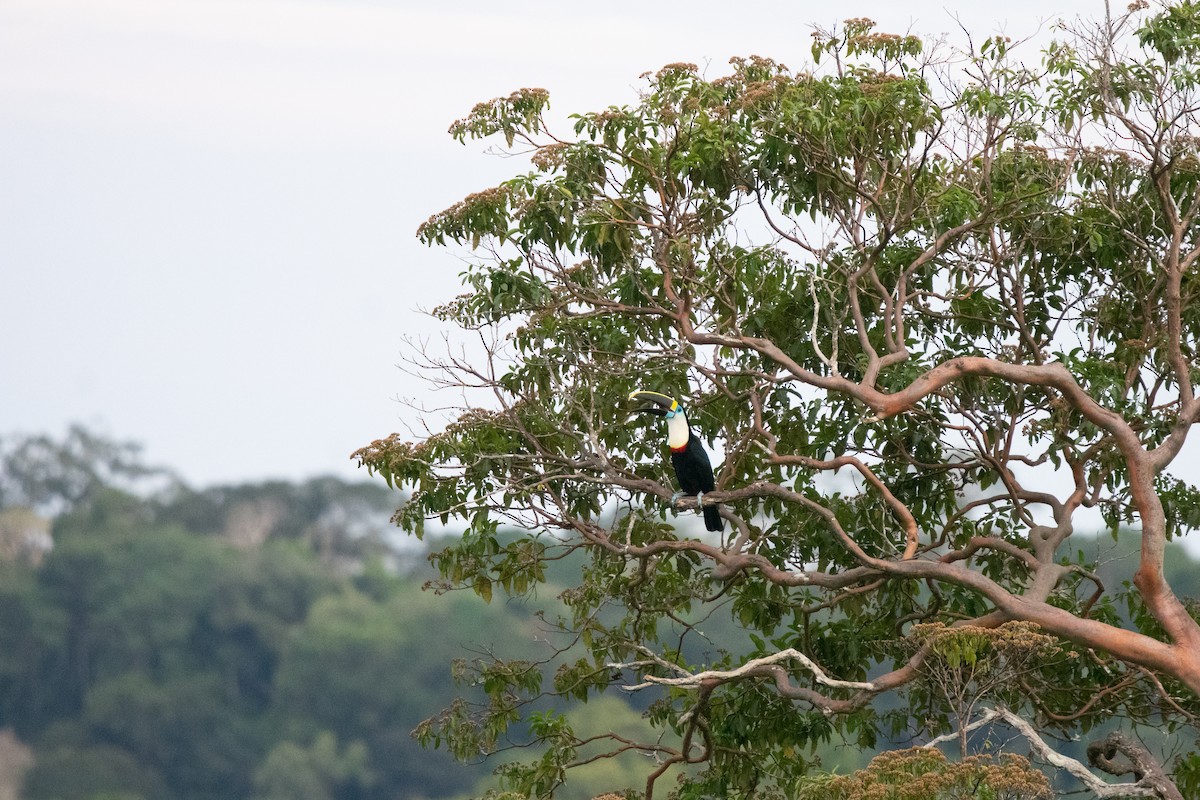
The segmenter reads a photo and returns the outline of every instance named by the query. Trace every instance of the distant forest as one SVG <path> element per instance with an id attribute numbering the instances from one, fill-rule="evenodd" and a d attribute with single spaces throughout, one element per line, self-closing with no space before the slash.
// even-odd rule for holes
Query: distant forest
<path id="1" fill-rule="evenodd" d="M 491 773 L 505 755 L 461 765 L 442 750 L 423 750 L 411 736 L 412 729 L 460 696 L 472 700 L 472 686 L 455 686 L 451 665 L 502 647 L 504 656 L 539 660 L 551 645 L 545 623 L 533 612 L 556 613 L 553 593 L 520 603 L 497 596 L 489 605 L 466 592 L 439 594 L 427 556 L 438 543 L 397 540 L 389 518 L 404 497 L 384 486 L 322 477 L 300 483 L 269 482 L 193 489 L 166 470 L 141 463 L 138 448 L 74 428 L 63 439 L 28 435 L 0 440 L 0 800 L 390 800 L 479 796 L 495 783 Z M 632 755 L 582 770 L 558 796 L 575 800 L 640 784 L 645 766 Z M 609 696 L 569 711 L 579 728 L 642 730 L 637 697 Z M 823 756 L 825 768 L 854 769 L 870 756 L 831 746 Z M 1173 573 L 1192 576 L 1190 596 L 1200 595 L 1195 562 L 1181 550 L 1169 560 Z M 1137 543 L 1124 538 L 1095 540 L 1112 562 Z M 738 631 L 707 630 L 712 642 L 736 641 Z M 564 561 L 561 584 L 579 565 Z"/>
<path id="2" fill-rule="evenodd" d="M 537 622 L 526 607 L 497 600 L 490 605 L 465 592 L 441 597 L 421 587 L 433 577 L 422 542 L 394 542 L 390 516 L 404 498 L 383 486 L 322 477 L 300 483 L 267 482 L 193 489 L 166 470 L 142 464 L 138 449 L 74 427 L 64 438 L 29 436 L 0 438 L 0 777 L 0 798 L 35 800 L 380 800 L 465 797 L 485 791 L 495 764 L 458 764 L 444 751 L 424 751 L 409 734 L 419 723 L 471 688 L 454 686 L 450 664 L 503 642 L 508 651 L 539 647 Z M 638 723 L 637 712 L 618 702 L 594 712 Z M 610 764 L 595 773 L 600 786 L 617 779 Z M 590 781 L 583 781 L 578 796 L 590 796 Z"/>

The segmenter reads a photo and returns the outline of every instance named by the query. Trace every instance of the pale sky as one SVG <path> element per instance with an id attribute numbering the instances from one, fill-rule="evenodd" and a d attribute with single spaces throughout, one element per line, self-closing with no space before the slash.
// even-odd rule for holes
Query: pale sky
<path id="1" fill-rule="evenodd" d="M 957 31 L 956 17 L 975 32 L 1025 36 L 1053 17 L 1103 16 L 1102 0 L 988 3 L 904 2 L 709 2 L 508 3 L 363 0 L 0 0 L 0 432 L 63 432 L 72 421 L 145 445 L 149 461 L 174 467 L 194 484 L 335 474 L 354 478 L 349 452 L 410 422 L 413 414 L 398 398 L 423 396 L 427 389 L 398 369 L 405 335 L 437 335 L 437 327 L 421 312 L 458 294 L 459 257 L 418 245 L 413 232 L 431 213 L 514 174 L 517 164 L 451 141 L 445 129 L 477 102 L 531 85 L 549 89 L 555 114 L 589 111 L 633 100 L 640 73 L 685 60 L 720 76 L 733 55 L 762 54 L 796 67 L 805 64 L 811 26 L 867 15 L 885 31 L 931 34 Z"/>

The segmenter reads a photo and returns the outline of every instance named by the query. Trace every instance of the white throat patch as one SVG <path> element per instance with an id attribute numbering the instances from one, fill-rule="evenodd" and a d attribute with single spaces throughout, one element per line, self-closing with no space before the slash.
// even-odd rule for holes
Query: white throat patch
<path id="1" fill-rule="evenodd" d="M 688 421 L 686 415 L 681 411 L 677 411 L 672 417 L 668 419 L 668 445 L 673 449 L 678 449 L 684 447 L 690 438 Z"/>

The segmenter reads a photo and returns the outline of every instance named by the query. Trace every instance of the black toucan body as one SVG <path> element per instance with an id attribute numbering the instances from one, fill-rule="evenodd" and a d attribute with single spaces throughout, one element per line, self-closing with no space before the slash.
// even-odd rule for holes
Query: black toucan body
<path id="1" fill-rule="evenodd" d="M 666 418 L 668 423 L 668 443 L 671 453 L 671 460 L 681 492 L 685 495 L 696 495 L 698 507 L 704 492 L 712 491 L 715 486 L 714 474 L 709 457 L 699 439 L 693 434 L 685 412 L 681 405 L 671 397 L 655 392 L 639 390 L 629 396 L 630 401 L 643 401 L 647 404 L 634 410 L 639 413 L 647 413 Z M 718 507 L 702 506 L 706 529 L 710 531 L 722 531 L 723 523 Z"/>

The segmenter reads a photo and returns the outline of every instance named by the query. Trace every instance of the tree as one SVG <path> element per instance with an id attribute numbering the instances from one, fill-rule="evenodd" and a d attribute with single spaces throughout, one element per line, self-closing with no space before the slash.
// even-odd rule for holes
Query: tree
<path id="1" fill-rule="evenodd" d="M 454 770 L 451 758 L 425 755 L 407 733 L 422 717 L 422 704 L 447 702 L 455 695 L 445 664 L 452 658 L 463 655 L 463 640 L 482 647 L 495 640 L 528 642 L 515 615 L 488 612 L 475 597 L 462 595 L 449 599 L 422 595 L 415 580 L 393 587 L 390 595 L 380 600 L 355 592 L 325 596 L 316 603 L 301 628 L 294 633 L 281 659 L 276 680 L 276 728 L 288 732 L 290 739 L 305 740 L 327 732 L 343 743 L 361 742 L 365 747 L 376 779 L 360 796 L 372 800 L 394 797 L 400 787 L 433 796 L 452 796 L 468 788 L 478 776 L 465 770 Z"/>
<path id="2" fill-rule="evenodd" d="M 152 798 L 169 796 L 160 777 L 119 748 L 103 746 L 53 748 L 39 755 L 25 780 L 21 796 L 36 800 L 95 800 L 99 798 L 119 798 L 123 800 L 148 800 Z"/>
<path id="3" fill-rule="evenodd" d="M 166 469 L 144 465 L 140 457 L 140 446 L 130 442 L 117 442 L 75 423 L 60 441 L 46 435 L 10 436 L 0 438 L 0 508 L 20 507 L 57 512 L 72 510 L 93 500 L 105 490 L 142 484 L 149 480 L 170 485 L 179 480 Z"/>
<path id="4" fill-rule="evenodd" d="M 710 80 L 690 64 L 671 64 L 651 75 L 637 103 L 575 116 L 571 138 L 551 130 L 545 90 L 527 88 L 478 106 L 449 130 L 459 141 L 497 136 L 532 169 L 432 216 L 417 232 L 424 243 L 468 248 L 465 293 L 434 312 L 479 341 L 478 353 L 413 351 L 434 384 L 474 390 L 446 427 L 417 442 L 393 434 L 356 453 L 366 468 L 415 491 L 397 521 L 418 536 L 426 519 L 461 520 L 468 530 L 435 560 L 447 581 L 484 595 L 533 592 L 548 561 L 578 550 L 587 558 L 556 627 L 566 638 L 552 669 L 498 660 L 479 668 L 490 706 L 457 706 L 421 734 L 464 755 L 520 744 L 521 731 L 548 748 L 534 760 L 500 767 L 508 788 L 546 796 L 580 757 L 580 740 L 562 715 L 528 708 L 544 695 L 582 700 L 615 686 L 655 696 L 648 715 L 664 734 L 654 741 L 608 740 L 612 753 L 636 749 L 656 757 L 641 789 L 649 799 L 670 769 L 690 764 L 678 796 L 747 796 L 771 786 L 788 795 L 812 766 L 809 748 L 837 733 L 853 743 L 956 740 L 985 749 L 982 722 L 1001 724 L 1059 767 L 1071 762 L 1097 794 L 1178 796 L 1178 788 L 1145 777 L 1110 791 L 1076 759 L 1052 759 L 1047 734 L 1082 734 L 1115 713 L 1127 724 L 1188 731 L 1200 710 L 1200 630 L 1192 607 L 1163 576 L 1168 541 L 1200 526 L 1200 497 L 1179 458 L 1200 410 L 1195 388 L 1200 328 L 1200 137 L 1200 4 L 1189 0 L 1152 9 L 1139 0 L 1123 14 L 1057 34 L 1038 59 L 1004 37 L 970 38 L 958 48 L 877 32 L 869 19 L 814 34 L 810 70 L 796 72 L 766 58 L 733 59 L 731 74 Z M 643 387 L 680 398 L 698 432 L 724 455 L 704 504 L 720 505 L 730 535 L 707 537 L 686 516 L 696 498 L 675 501 L 660 430 L 626 423 L 628 394 Z M 983 632 L 1021 621 L 1054 641 L 1054 655 L 1026 662 L 1001 692 L 952 707 L 928 683 L 940 645 L 954 641 L 956 665 L 1002 655 Z M 1119 586 L 1102 582 L 1075 531 L 1104 525 L 1117 537 L 1140 536 L 1138 557 Z M 702 621 L 718 614 L 738 620 L 745 638 L 705 644 Z M 915 624 L 970 628 L 971 636 L 913 635 Z M 1192 755 L 1174 762 L 1177 783 L 1198 772 Z M 525 531 L 514 541 L 498 537 L 501 524 Z"/>
<path id="5" fill-rule="evenodd" d="M 340 753 L 336 738 L 326 730 L 317 736 L 310 747 L 305 748 L 293 742 L 285 742 L 278 745 L 270 752 L 254 778 L 255 789 L 254 800 L 333 800 L 339 785 L 370 781 L 366 748 L 361 742 L 352 743 Z"/>

